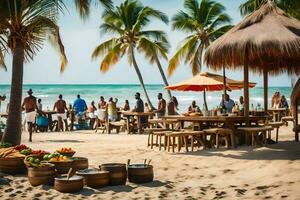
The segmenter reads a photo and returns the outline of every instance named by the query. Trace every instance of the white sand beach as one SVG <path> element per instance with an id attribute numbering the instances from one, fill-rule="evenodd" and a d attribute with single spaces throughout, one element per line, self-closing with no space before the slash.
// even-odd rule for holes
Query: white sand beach
<path id="1" fill-rule="evenodd" d="M 147 135 L 110 134 L 112 135 L 95 133 L 90 131 L 59 133 L 34 133 L 34 143 L 27 143 L 27 132 L 23 133 L 23 143 L 35 149 L 41 149 L 53 151 L 61 147 L 71 147 L 77 151 L 76 155 L 88 157 L 91 167 L 97 167 L 100 163 L 119 162 L 126 163 L 127 159 L 131 159 L 132 163 L 142 163 L 144 158 L 151 159 L 154 167 L 155 178 L 154 182 L 140 185 L 128 183 L 124 186 L 105 187 L 97 190 L 85 187 L 83 191 L 75 194 L 67 194 L 59 193 L 49 186 L 31 187 L 26 176 L 6 176 L 1 179 L 0 187 L 1 191 L 0 199 L 125 199 L 296 199 L 300 199 L 300 144 L 293 141 L 294 135 L 291 130 L 291 126 L 280 128 L 280 143 L 264 147 L 254 148 L 245 146 L 230 150 L 222 149 L 217 149 L 202 150 L 194 152 L 170 153 L 156 149 L 152 150 L 146 147 Z"/>

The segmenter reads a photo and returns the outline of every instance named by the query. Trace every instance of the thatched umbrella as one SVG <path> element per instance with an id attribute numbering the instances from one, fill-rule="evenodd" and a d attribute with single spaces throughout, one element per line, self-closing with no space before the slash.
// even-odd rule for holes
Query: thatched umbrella
<path id="1" fill-rule="evenodd" d="M 222 36 L 213 42 L 207 50 L 205 56 L 205 61 L 209 68 L 219 70 L 223 67 L 228 67 L 234 69 L 244 67 L 244 87 L 245 109 L 245 115 L 249 117 L 249 91 L 248 86 L 249 76 L 248 72 L 249 68 L 255 72 L 263 73 L 264 77 L 264 94 L 265 104 L 264 102 L 265 112 L 268 108 L 267 100 L 268 78 L 268 73 L 273 74 L 273 75 L 286 72 L 289 74 L 300 74 L 300 22 L 284 13 L 281 9 L 277 7 L 273 1 L 269 0 L 259 9 L 248 16 L 242 21 Z"/>
<path id="2" fill-rule="evenodd" d="M 180 82 L 176 84 L 165 87 L 165 89 L 169 90 L 180 91 L 203 91 L 203 96 L 205 109 L 207 110 L 206 91 L 215 91 L 230 90 L 228 91 L 235 90 L 239 90 L 243 88 L 243 81 L 239 81 L 227 78 L 227 77 L 216 74 L 215 74 L 207 72 L 203 73 L 200 73 L 196 75 L 189 79 Z M 255 87 L 256 83 L 249 83 L 249 87 L 251 88 Z"/>

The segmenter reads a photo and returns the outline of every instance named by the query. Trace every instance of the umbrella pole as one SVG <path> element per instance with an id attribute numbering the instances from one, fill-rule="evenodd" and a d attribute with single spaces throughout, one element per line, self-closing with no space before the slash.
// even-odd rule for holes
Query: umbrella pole
<path id="1" fill-rule="evenodd" d="M 205 109 L 208 110 L 208 108 L 206 98 L 206 89 L 204 89 L 203 93 L 204 103 Z"/>
<path id="2" fill-rule="evenodd" d="M 224 97 L 226 94 L 226 88 L 227 90 L 226 83 L 226 75 L 225 68 L 223 65 L 223 76 L 224 90 Z"/>
<path id="3" fill-rule="evenodd" d="M 264 111 L 266 115 L 268 112 L 268 72 L 265 68 L 263 71 L 264 87 Z"/>
<path id="4" fill-rule="evenodd" d="M 244 115 L 246 118 L 246 126 L 249 126 L 249 74 L 248 63 L 248 59 L 247 55 L 248 57 L 247 53 L 245 56 L 244 67 L 244 92 L 243 90 L 244 94 Z"/>

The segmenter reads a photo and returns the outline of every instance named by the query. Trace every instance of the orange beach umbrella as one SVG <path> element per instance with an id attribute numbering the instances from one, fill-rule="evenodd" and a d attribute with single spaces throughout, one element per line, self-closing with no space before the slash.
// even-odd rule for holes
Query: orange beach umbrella
<path id="1" fill-rule="evenodd" d="M 169 90 L 182 91 L 203 91 L 204 93 L 204 103 L 206 108 L 208 107 L 207 106 L 205 94 L 206 91 L 220 91 L 224 90 L 224 77 L 220 75 L 207 72 L 203 73 L 201 73 L 187 80 L 182 81 L 176 84 L 165 87 L 165 89 Z M 226 77 L 226 90 L 239 90 L 243 88 L 244 81 L 237 81 Z M 255 87 L 256 83 L 249 83 L 249 87 L 251 88 Z"/>

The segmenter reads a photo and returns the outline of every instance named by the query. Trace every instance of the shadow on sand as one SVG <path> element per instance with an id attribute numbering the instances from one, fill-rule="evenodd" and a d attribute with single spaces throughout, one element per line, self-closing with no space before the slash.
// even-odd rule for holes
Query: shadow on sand
<path id="1" fill-rule="evenodd" d="M 65 143 L 84 143 L 84 141 L 76 140 L 46 140 L 46 142 L 50 142 Z"/>
<path id="2" fill-rule="evenodd" d="M 221 156 L 219 157 L 247 160 L 300 160 L 300 143 L 293 141 L 282 141 L 272 145 L 268 145 L 264 147 L 259 147 L 255 148 L 248 146 L 242 146 L 235 149 L 209 149 L 190 152 L 175 153 L 174 155 L 182 155 L 187 154 L 185 155 L 202 156 Z"/>

